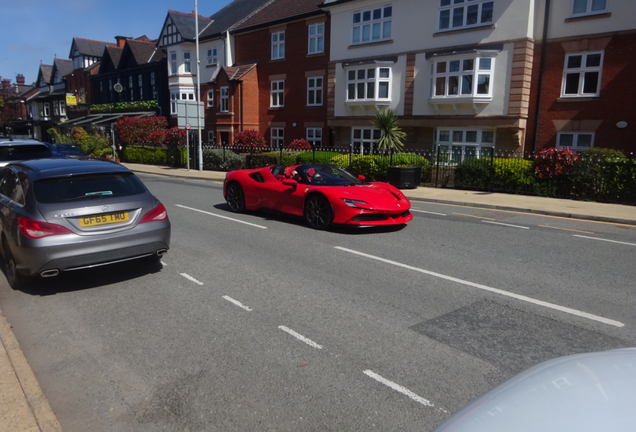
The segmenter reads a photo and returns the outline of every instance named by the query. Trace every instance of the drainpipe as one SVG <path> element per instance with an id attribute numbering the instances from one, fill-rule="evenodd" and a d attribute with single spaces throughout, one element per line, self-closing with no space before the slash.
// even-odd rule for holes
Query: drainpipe
<path id="1" fill-rule="evenodd" d="M 537 102 L 535 112 L 535 121 L 533 145 L 533 153 L 536 153 L 539 127 L 540 112 L 542 89 L 542 85 L 545 66 L 546 58 L 548 29 L 550 9 L 550 0 L 546 0 L 544 15 L 541 55 L 539 67 L 539 76 L 537 86 L 538 86 L 537 97 Z"/>
<path id="2" fill-rule="evenodd" d="M 240 82 L 239 80 L 240 92 L 240 130 L 243 131 L 244 129 L 244 119 L 243 115 L 244 109 L 243 111 L 244 104 L 243 83 L 242 79 Z"/>

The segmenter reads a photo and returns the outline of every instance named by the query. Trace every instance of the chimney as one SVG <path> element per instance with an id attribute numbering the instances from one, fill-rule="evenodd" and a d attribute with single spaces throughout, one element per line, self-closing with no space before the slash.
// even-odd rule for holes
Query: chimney
<path id="1" fill-rule="evenodd" d="M 11 80 L 9 79 L 2 79 L 2 88 L 3 90 L 9 88 L 11 85 Z"/>
<path id="2" fill-rule="evenodd" d="M 20 74 L 17 74 L 16 79 L 17 86 L 18 85 L 25 85 L 25 79 L 24 75 Z"/>
<path id="3" fill-rule="evenodd" d="M 130 39 L 129 37 L 121 36 L 115 36 L 115 38 L 117 42 L 117 47 L 119 48 L 123 48 L 125 45 L 126 40 Z"/>

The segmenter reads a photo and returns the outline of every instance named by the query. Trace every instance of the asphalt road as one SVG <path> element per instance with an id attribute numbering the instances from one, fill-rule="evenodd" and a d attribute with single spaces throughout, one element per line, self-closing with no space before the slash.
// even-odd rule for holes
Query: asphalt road
<path id="1" fill-rule="evenodd" d="M 65 432 L 106 431 L 429 431 L 456 410 L 510 376 L 538 362 L 562 355 L 636 345 L 635 283 L 636 228 L 448 205 L 414 203 L 415 219 L 403 229 L 314 232 L 297 219 L 263 213 L 231 214 L 224 204 L 220 183 L 140 176 L 166 206 L 173 225 L 171 252 L 156 266 L 125 265 L 50 280 L 23 292 L 13 291 L 0 276 L 0 304 L 44 392 Z"/>

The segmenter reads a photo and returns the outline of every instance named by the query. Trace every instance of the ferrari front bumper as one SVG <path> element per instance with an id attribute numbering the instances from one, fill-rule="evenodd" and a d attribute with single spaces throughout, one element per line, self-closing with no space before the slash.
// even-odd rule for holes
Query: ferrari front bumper
<path id="1" fill-rule="evenodd" d="M 371 212 L 364 212 L 354 216 L 346 222 L 346 225 L 361 226 L 376 226 L 399 225 L 405 224 L 413 219 L 413 214 L 408 210 L 397 213 Z"/>

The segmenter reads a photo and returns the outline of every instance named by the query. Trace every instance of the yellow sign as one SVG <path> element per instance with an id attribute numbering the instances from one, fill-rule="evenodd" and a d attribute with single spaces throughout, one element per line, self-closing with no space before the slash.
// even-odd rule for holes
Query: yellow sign
<path id="1" fill-rule="evenodd" d="M 67 93 L 66 96 L 66 105 L 69 106 L 77 106 L 77 99 L 75 95 L 71 93 Z"/>

